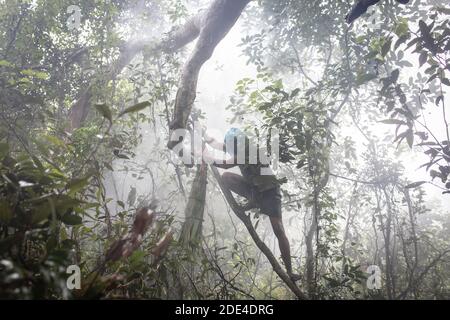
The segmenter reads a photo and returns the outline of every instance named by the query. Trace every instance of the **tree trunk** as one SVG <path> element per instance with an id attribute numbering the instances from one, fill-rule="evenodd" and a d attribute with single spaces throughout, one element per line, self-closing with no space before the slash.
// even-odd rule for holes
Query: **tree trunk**
<path id="1" fill-rule="evenodd" d="M 173 31 L 163 40 L 152 48 L 153 54 L 175 52 L 195 39 L 199 38 L 191 55 L 184 66 L 176 98 L 174 118 L 171 124 L 171 129 L 184 128 L 191 111 L 193 103 L 195 99 L 198 76 L 201 67 L 210 57 L 218 43 L 223 39 L 236 22 L 245 7 L 252 0 L 214 0 L 207 9 L 201 11 L 190 19 L 181 27 Z M 100 84 L 113 80 L 134 57 L 146 47 L 147 43 L 139 42 L 131 42 L 126 44 L 121 48 L 119 58 L 111 66 L 106 78 Z M 82 92 L 70 110 L 69 117 L 71 124 L 70 131 L 78 128 L 86 118 L 89 110 L 89 102 L 92 96 L 92 90 L 97 81 L 93 80 L 89 86 Z M 169 144 L 170 148 L 176 144 Z"/>
<path id="2" fill-rule="evenodd" d="M 186 128 L 187 122 L 191 112 L 196 96 L 196 92 L 199 73 L 202 66 L 212 55 L 214 50 L 218 44 L 226 35 L 233 26 L 250 0 L 215 0 L 206 11 L 202 19 L 199 37 L 191 55 L 184 65 L 176 97 L 173 120 L 170 125 L 171 131 Z M 170 141 L 168 143 L 168 147 L 172 149 L 179 141 Z"/>
<path id="3" fill-rule="evenodd" d="M 311 223 L 307 234 L 305 239 L 306 251 L 306 279 L 308 295 L 313 296 L 315 291 L 315 262 L 314 243 L 314 239 L 316 234 L 317 228 L 317 220 L 315 216 L 315 210 L 311 208 Z"/>
<path id="4" fill-rule="evenodd" d="M 196 175 L 193 182 L 187 204 L 185 210 L 185 220 L 181 230 L 179 241 L 185 246 L 189 246 L 191 248 L 196 248 L 201 243 L 202 235 L 202 226 L 204 213 L 207 179 L 207 164 L 200 164 L 197 169 Z"/>

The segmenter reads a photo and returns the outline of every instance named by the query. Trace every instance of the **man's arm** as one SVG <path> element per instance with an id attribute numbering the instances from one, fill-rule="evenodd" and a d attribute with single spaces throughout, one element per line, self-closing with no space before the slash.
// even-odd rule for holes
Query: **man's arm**
<path id="1" fill-rule="evenodd" d="M 224 151 L 225 145 L 223 142 L 218 141 L 213 137 L 209 136 L 207 132 L 205 130 L 204 134 L 205 142 L 215 149 L 222 151 Z"/>
<path id="2" fill-rule="evenodd" d="M 220 159 L 216 158 L 208 153 L 205 148 L 203 154 L 203 158 L 206 162 L 211 163 L 215 166 L 219 168 L 225 169 L 229 169 L 236 166 L 237 164 L 236 159 L 235 157 L 226 159 Z"/>
<path id="3" fill-rule="evenodd" d="M 221 163 L 213 162 L 213 165 L 216 167 L 223 169 L 229 169 L 236 166 L 236 165 L 234 162 L 233 164 Z"/>
<path id="4" fill-rule="evenodd" d="M 235 157 L 226 159 L 221 158 L 223 159 L 216 158 L 208 152 L 206 148 L 204 148 L 201 155 L 203 160 L 208 163 L 210 163 L 219 168 L 225 169 L 229 169 L 236 166 L 237 164 L 236 159 Z M 224 150 L 222 149 L 218 149 L 222 151 Z"/>

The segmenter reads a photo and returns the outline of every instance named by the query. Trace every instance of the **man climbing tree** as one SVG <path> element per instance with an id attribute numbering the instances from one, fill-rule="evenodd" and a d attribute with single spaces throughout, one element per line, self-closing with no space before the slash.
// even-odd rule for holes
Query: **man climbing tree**
<path id="1" fill-rule="evenodd" d="M 226 172 L 222 176 L 222 181 L 230 190 L 246 199 L 247 203 L 243 206 L 243 210 L 249 210 L 253 208 L 259 208 L 260 212 L 268 216 L 270 220 L 274 233 L 278 240 L 280 252 L 288 274 L 293 282 L 300 280 L 300 275 L 293 273 L 292 267 L 289 241 L 285 232 L 282 220 L 280 183 L 271 170 L 268 164 L 263 164 L 258 156 L 255 163 L 249 162 L 250 154 L 250 139 L 240 130 L 236 128 L 232 128 L 227 133 L 223 142 L 218 141 L 205 132 L 205 140 L 212 148 L 222 151 L 232 157 L 227 159 L 224 164 L 223 159 L 218 159 L 208 153 L 206 149 L 203 150 L 203 159 L 217 167 L 224 169 L 229 169 L 238 165 L 242 175 Z M 241 161 L 239 154 L 244 154 L 244 161 Z M 262 168 L 265 168 L 264 174 L 262 174 Z M 245 145 L 242 151 L 241 144 Z"/>

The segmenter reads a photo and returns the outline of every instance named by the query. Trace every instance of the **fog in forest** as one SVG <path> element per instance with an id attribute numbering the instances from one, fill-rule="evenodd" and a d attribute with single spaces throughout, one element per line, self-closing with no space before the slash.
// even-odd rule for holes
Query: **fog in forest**
<path id="1" fill-rule="evenodd" d="M 34 1 L 0 1 L 0 163 L 0 299 L 318 299 L 450 299 L 450 149 L 448 96 L 450 88 L 450 10 L 447 2 L 438 0 L 382 1 L 370 6 L 364 1 L 271 1 L 225 0 L 179 1 L 174 0 Z M 213 145 L 226 143 L 230 127 L 247 138 L 254 134 L 269 141 L 274 129 L 279 131 L 279 167 L 270 188 L 249 179 L 241 165 L 227 169 L 205 163 L 187 166 L 169 140 L 175 129 L 186 129 L 192 135 L 195 121 L 201 124 L 202 142 L 208 156 L 220 154 Z M 82 272 L 79 289 L 67 287 L 67 267 L 77 265 Z M 238 195 L 233 182 L 239 181 L 254 198 Z M 185 154 L 196 153 L 185 140 Z"/>

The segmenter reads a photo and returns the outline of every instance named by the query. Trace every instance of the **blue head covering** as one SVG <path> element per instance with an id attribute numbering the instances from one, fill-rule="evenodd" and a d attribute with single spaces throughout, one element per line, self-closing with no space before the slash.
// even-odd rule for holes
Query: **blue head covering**
<path id="1" fill-rule="evenodd" d="M 240 129 L 236 128 L 232 128 L 230 129 L 229 129 L 225 136 L 224 141 L 225 145 L 227 143 L 231 143 L 240 136 L 245 135 Z"/>
<path id="2" fill-rule="evenodd" d="M 247 142 L 247 138 L 245 133 L 239 129 L 237 128 L 232 128 L 230 129 L 229 129 L 225 136 L 224 141 L 225 147 L 233 145 L 234 146 L 234 150 L 233 150 L 236 155 L 237 152 L 237 142 L 239 137 L 244 137 Z"/>

